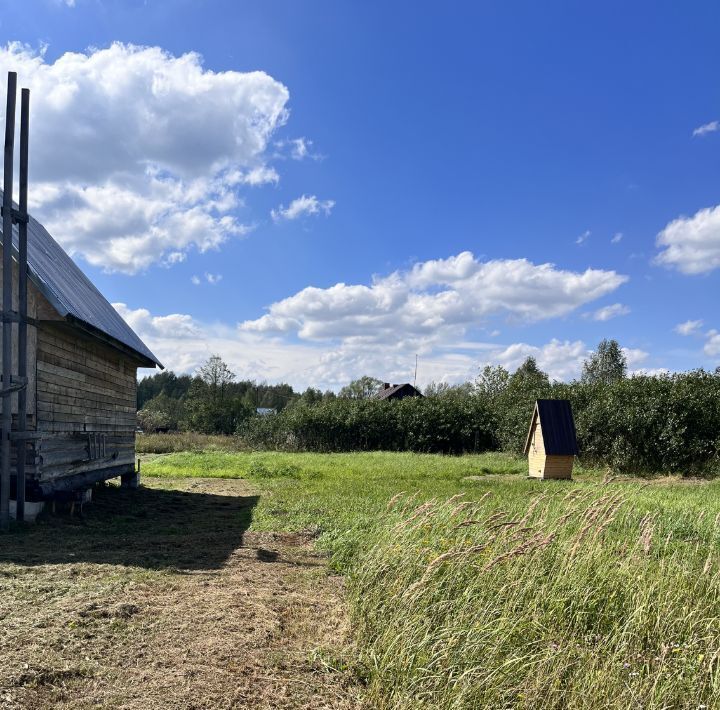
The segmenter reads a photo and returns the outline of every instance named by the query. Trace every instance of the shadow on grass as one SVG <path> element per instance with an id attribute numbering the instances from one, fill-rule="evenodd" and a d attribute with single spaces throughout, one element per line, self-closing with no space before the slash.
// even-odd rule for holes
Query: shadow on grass
<path id="1" fill-rule="evenodd" d="M 242 545 L 244 534 L 251 522 L 253 509 L 259 500 L 259 496 L 230 496 L 140 487 L 134 491 L 113 486 L 105 486 L 94 489 L 92 504 L 85 506 L 83 517 L 71 517 L 66 513 L 41 517 L 36 524 L 15 529 L 11 534 L 0 535 L 0 563 L 7 562 L 28 566 L 76 563 L 108 564 L 141 567 L 149 569 L 204 570 L 221 568 L 235 549 Z"/>

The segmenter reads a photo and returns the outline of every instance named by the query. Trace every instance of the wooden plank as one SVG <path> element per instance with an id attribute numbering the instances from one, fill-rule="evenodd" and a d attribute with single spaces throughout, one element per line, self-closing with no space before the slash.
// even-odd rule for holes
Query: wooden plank
<path id="1" fill-rule="evenodd" d="M 100 387 L 91 383 L 84 383 L 82 388 L 78 387 L 77 382 L 58 375 L 46 375 L 38 371 L 38 395 L 44 392 L 50 392 L 54 394 L 64 394 L 70 396 L 74 396 L 79 392 L 88 392 L 95 395 L 106 397 L 117 397 L 129 403 L 132 401 L 132 395 L 135 395 L 135 390 L 131 393 L 123 390 L 109 389 L 106 387 Z"/>
<path id="2" fill-rule="evenodd" d="M 68 358 L 59 353 L 51 352 L 42 349 L 38 349 L 38 361 L 46 365 L 68 369 L 78 375 L 82 375 L 89 381 L 96 383 L 104 383 L 123 388 L 127 387 L 132 385 L 132 380 L 128 377 L 124 375 L 120 376 L 116 373 L 99 371 L 89 367 L 85 364 Z"/>
<path id="3" fill-rule="evenodd" d="M 91 461 L 83 464 L 71 465 L 50 466 L 50 467 L 43 466 L 39 480 L 44 482 L 58 478 L 91 471 L 100 471 L 104 469 L 111 469 L 119 465 L 134 464 L 134 453 L 127 456 L 102 462 L 96 461 Z"/>

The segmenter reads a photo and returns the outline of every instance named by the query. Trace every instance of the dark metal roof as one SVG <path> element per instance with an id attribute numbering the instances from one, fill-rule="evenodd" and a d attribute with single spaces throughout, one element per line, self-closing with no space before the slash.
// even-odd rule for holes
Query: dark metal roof
<path id="1" fill-rule="evenodd" d="M 575 425 L 570 402 L 565 400 L 538 399 L 536 403 L 525 448 L 525 452 L 527 453 L 536 413 L 540 420 L 545 451 L 549 455 L 578 455 L 578 450 Z"/>
<path id="2" fill-rule="evenodd" d="M 404 383 L 400 384 L 395 384 L 389 387 L 379 390 L 376 397 L 381 400 L 395 397 L 395 396 L 402 393 L 402 397 L 422 397 L 423 395 L 412 385 L 408 383 Z M 409 390 L 403 393 L 404 388 L 409 388 Z"/>
<path id="3" fill-rule="evenodd" d="M 30 279 L 61 316 L 84 324 L 137 353 L 148 364 L 163 366 L 156 357 L 41 224 L 30 215 L 28 226 L 28 270 Z M 17 254 L 18 242 L 17 226 L 13 226 L 13 249 Z M 0 243 L 3 235 L 0 229 Z"/>

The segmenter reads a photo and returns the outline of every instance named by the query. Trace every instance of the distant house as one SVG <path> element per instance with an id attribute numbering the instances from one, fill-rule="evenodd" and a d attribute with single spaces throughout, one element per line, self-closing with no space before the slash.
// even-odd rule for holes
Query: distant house
<path id="1" fill-rule="evenodd" d="M 383 383 L 383 387 L 379 391 L 376 396 L 377 399 L 384 400 L 400 400 L 409 397 L 423 397 L 422 393 L 412 385 L 408 383 L 397 384 Z"/>
<path id="2" fill-rule="evenodd" d="M 539 399 L 535 404 L 524 449 L 524 453 L 528 456 L 529 477 L 540 478 L 570 479 L 572 473 L 574 458 L 578 453 L 575 425 L 569 400 L 555 400 Z"/>
<path id="3" fill-rule="evenodd" d="M 263 407 L 259 407 L 257 408 L 256 409 L 256 414 L 260 416 L 267 416 L 276 414 L 276 409 L 272 408 Z"/>

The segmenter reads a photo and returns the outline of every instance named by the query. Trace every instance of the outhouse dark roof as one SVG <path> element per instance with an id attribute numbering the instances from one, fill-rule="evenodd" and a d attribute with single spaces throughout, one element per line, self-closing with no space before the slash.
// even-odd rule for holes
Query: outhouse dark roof
<path id="1" fill-rule="evenodd" d="M 135 352 L 148 364 L 163 366 L 160 362 L 70 257 L 37 220 L 30 216 L 28 227 L 28 264 L 29 278 L 57 311 L 62 316 L 70 320 L 75 320 L 105 335 Z M 17 255 L 18 243 L 18 229 L 13 226 L 13 250 Z M 4 242 L 0 228 L 0 242 Z M 0 189 L 0 201 L 3 194 Z"/>
<path id="2" fill-rule="evenodd" d="M 535 422 L 535 416 L 539 417 L 544 445 L 546 454 L 566 456 L 578 454 L 576 431 L 570 402 L 566 400 L 538 399 L 536 403 L 525 447 L 525 454 L 528 450 L 532 433 L 532 428 Z"/>

